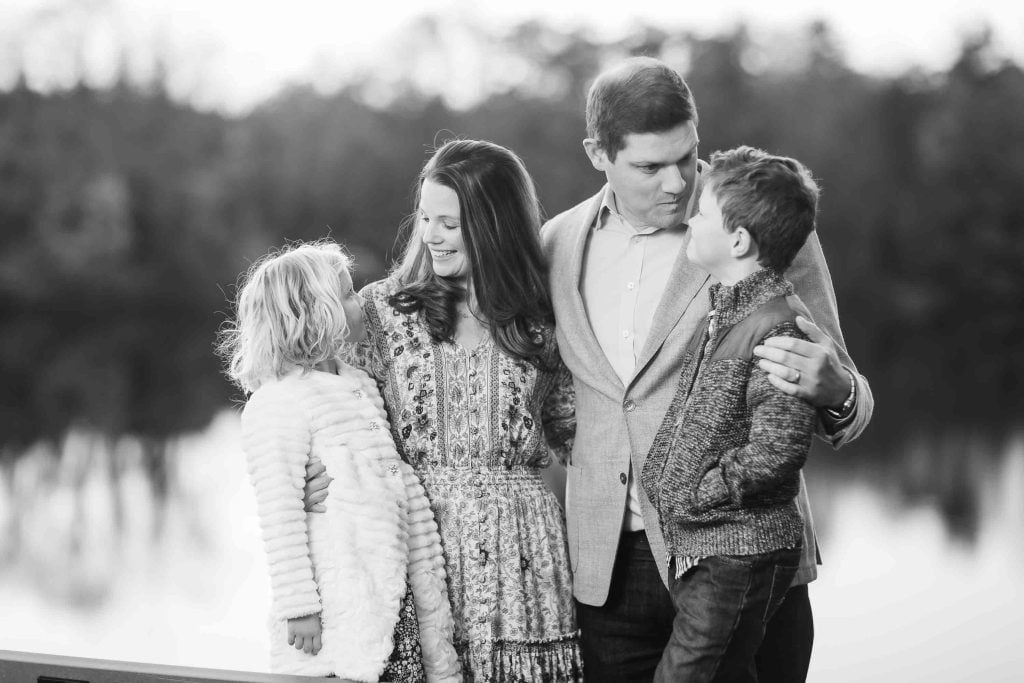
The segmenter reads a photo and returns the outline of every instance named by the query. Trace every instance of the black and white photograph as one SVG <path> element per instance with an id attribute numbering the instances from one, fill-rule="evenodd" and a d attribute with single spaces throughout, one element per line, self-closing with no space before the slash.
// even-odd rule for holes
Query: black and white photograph
<path id="1" fill-rule="evenodd" d="M 421 0 L 249 2 L 238 0 L 2 0 L 0 17 L 0 683 L 297 683 L 304 681 L 423 683 L 803 683 L 1014 681 L 1024 679 L 1024 314 L 1024 8 L 1000 0 L 834 3 Z"/>

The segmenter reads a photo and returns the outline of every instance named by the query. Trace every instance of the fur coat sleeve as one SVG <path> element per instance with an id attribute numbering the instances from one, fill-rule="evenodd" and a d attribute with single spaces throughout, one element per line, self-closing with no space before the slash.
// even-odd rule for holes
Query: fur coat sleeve
<path id="1" fill-rule="evenodd" d="M 242 443 L 251 482 L 255 490 L 257 507 L 271 582 L 272 612 L 284 620 L 321 612 L 321 605 L 309 552 L 303 494 L 306 462 L 310 452 L 311 441 L 308 421 L 300 407 L 293 402 L 274 383 L 260 388 L 251 396 L 242 413 Z"/>

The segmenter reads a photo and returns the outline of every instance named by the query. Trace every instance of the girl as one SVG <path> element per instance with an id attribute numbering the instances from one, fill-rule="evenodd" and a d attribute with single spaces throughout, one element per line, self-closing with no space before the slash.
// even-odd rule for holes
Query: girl
<path id="1" fill-rule="evenodd" d="M 325 241 L 285 248 L 254 263 L 243 283 L 237 305 L 237 320 L 230 323 L 219 345 L 231 379 L 250 395 L 242 415 L 242 441 L 254 489 L 271 578 L 271 668 L 274 672 L 321 676 L 332 675 L 362 681 L 461 681 L 452 639 L 453 622 L 446 594 L 444 564 L 437 527 L 423 489 L 411 468 L 399 458 L 391 437 L 382 399 L 373 380 L 341 359 L 348 346 L 365 336 L 359 298 L 353 291 L 349 258 L 336 243 Z M 331 478 L 325 514 L 306 514 L 303 509 L 304 467 L 318 458 Z"/>

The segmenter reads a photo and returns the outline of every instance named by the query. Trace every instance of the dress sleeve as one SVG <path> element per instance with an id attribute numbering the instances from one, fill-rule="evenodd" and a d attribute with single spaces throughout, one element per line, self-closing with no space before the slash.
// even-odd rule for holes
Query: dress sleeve
<path id="1" fill-rule="evenodd" d="M 541 417 L 546 443 L 553 456 L 563 465 L 569 461 L 573 447 L 576 428 L 575 397 L 572 374 L 556 354 L 557 363 L 554 372 L 554 379 L 550 390 L 542 404 Z"/>
<path id="2" fill-rule="evenodd" d="M 307 420 L 300 406 L 274 386 L 264 386 L 253 394 L 242 413 L 242 444 L 250 480 L 255 490 L 257 509 L 271 579 L 272 615 L 277 619 L 289 619 L 321 612 L 321 606 L 309 553 L 306 515 L 303 505 L 303 489 L 305 478 L 305 466 L 310 452 L 311 436 Z"/>
<path id="3" fill-rule="evenodd" d="M 818 410 L 817 434 L 837 448 L 857 438 L 870 422 L 874 406 L 873 396 L 867 379 L 859 373 L 847 350 L 839 321 L 837 305 L 832 281 L 817 234 L 812 232 L 785 275 L 788 280 L 793 283 L 797 296 L 815 324 L 833 340 L 841 364 L 852 374 L 857 385 L 857 395 L 852 415 L 840 423 L 830 418 L 824 410 Z"/>
<path id="4" fill-rule="evenodd" d="M 350 365 L 362 370 L 373 378 L 380 387 L 385 379 L 385 370 L 381 348 L 383 332 L 380 319 L 380 313 L 377 300 L 379 283 L 373 283 L 363 288 L 360 293 L 364 301 L 363 306 L 363 319 L 366 330 L 366 336 L 364 340 L 356 344 L 352 351 Z"/>

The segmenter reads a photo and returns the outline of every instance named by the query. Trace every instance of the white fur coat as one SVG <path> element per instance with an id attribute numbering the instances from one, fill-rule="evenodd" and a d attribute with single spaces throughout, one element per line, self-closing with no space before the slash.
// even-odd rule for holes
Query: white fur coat
<path id="1" fill-rule="evenodd" d="M 315 371 L 303 374 L 300 370 L 261 386 L 250 398 L 242 414 L 243 447 L 256 498 L 271 580 L 271 667 L 274 672 L 318 676 L 333 675 L 363 681 L 377 681 L 392 650 L 392 639 L 408 577 L 417 609 L 427 681 L 460 681 L 459 664 L 452 642 L 453 622 L 447 595 L 444 564 L 436 523 L 419 480 L 395 450 L 382 400 L 373 379 L 361 371 L 345 366 L 338 375 Z M 312 456 L 321 459 L 331 477 L 325 513 L 304 513 L 303 505 L 305 465 Z M 322 648 L 318 655 L 308 655 L 287 644 L 286 620 L 319 612 L 323 626 Z"/>

